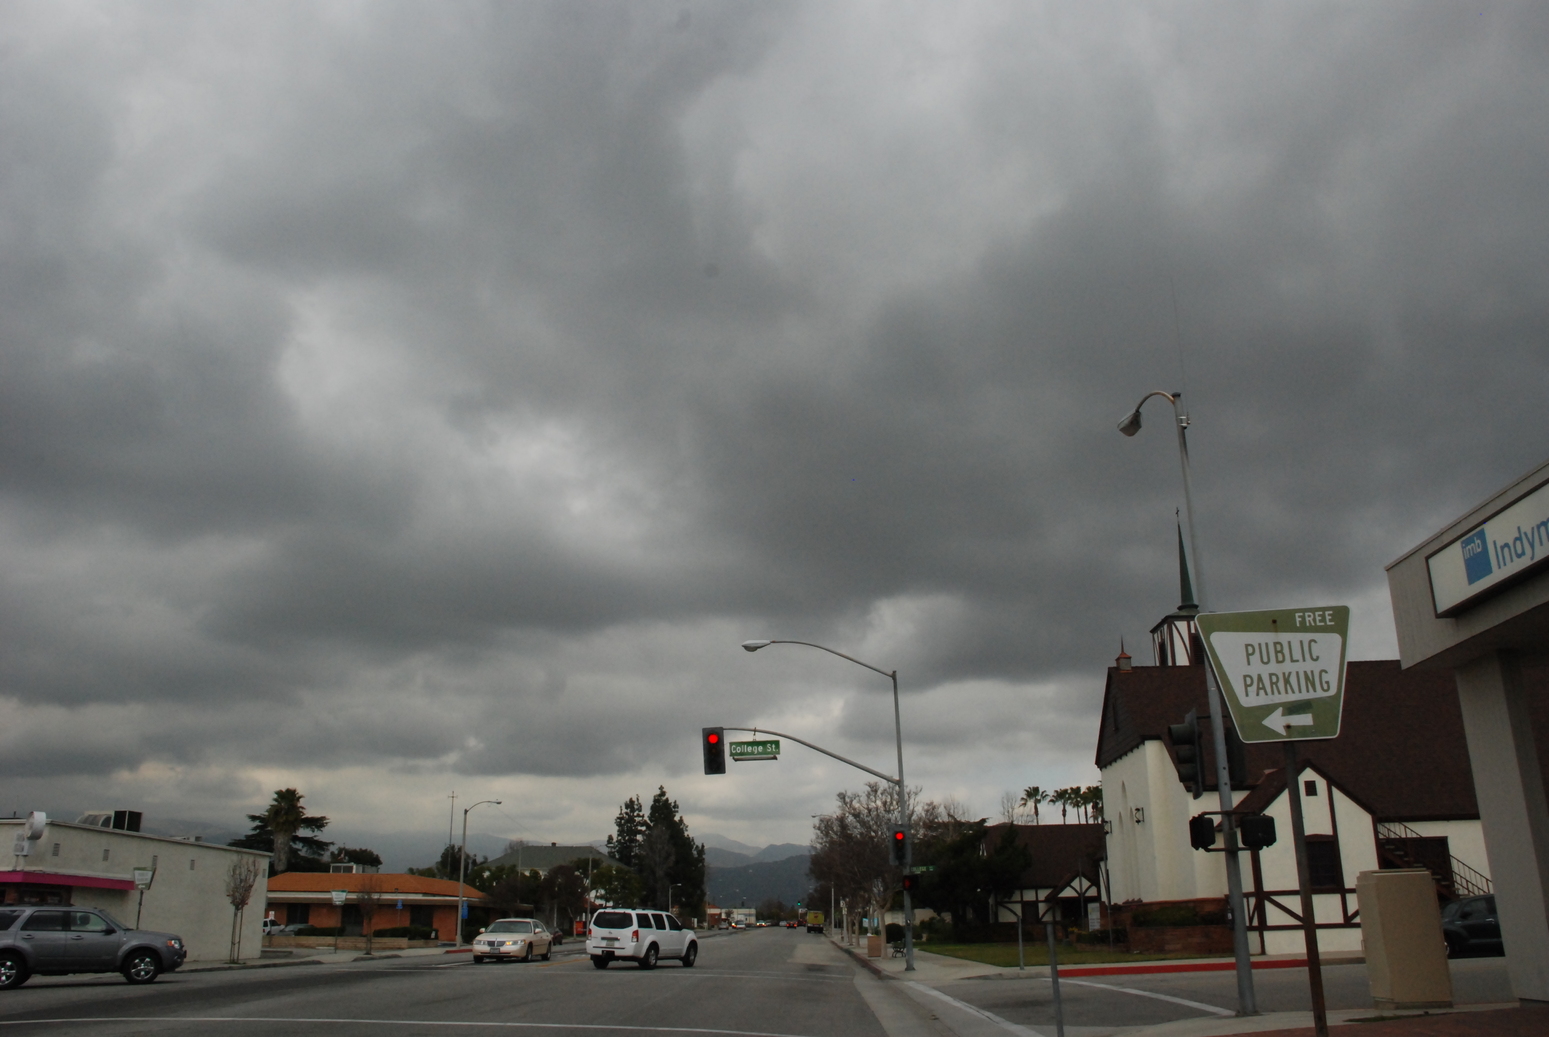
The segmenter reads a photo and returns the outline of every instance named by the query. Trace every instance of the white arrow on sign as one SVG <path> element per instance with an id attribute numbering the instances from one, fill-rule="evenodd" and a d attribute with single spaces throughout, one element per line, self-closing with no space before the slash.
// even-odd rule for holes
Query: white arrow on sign
<path id="1" fill-rule="evenodd" d="M 1284 714 L 1283 707 L 1278 707 L 1262 721 L 1266 726 L 1275 731 L 1284 737 L 1288 734 L 1288 728 L 1292 726 L 1313 726 L 1315 722 L 1314 717 L 1310 714 Z"/>

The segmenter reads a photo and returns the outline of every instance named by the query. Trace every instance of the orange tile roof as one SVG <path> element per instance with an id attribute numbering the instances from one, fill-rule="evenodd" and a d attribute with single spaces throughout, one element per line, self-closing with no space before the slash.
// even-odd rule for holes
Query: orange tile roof
<path id="1" fill-rule="evenodd" d="M 406 874 L 286 872 L 270 878 L 267 887 L 270 895 L 278 893 L 324 893 L 338 889 L 353 891 L 372 888 L 368 883 L 374 884 L 375 889 L 385 894 L 397 893 L 447 897 L 458 897 L 459 882 Z M 470 885 L 463 885 L 464 897 L 470 901 L 484 898 L 484 894 Z"/>

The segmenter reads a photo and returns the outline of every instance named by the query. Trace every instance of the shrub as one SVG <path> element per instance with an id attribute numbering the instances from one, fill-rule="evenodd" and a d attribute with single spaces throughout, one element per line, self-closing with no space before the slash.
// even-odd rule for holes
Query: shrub
<path id="1" fill-rule="evenodd" d="M 432 928 L 424 926 L 402 926 L 400 927 L 378 929 L 373 932 L 373 937 L 383 937 L 387 938 L 402 937 L 412 940 L 431 940 L 436 939 L 435 932 Z"/>

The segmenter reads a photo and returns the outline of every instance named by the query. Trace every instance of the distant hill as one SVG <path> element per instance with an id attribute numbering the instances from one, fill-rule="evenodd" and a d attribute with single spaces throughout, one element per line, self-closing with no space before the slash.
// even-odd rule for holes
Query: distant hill
<path id="1" fill-rule="evenodd" d="M 707 885 L 710 902 L 723 907 L 745 906 L 754 908 L 762 901 L 773 896 L 790 906 L 801 900 L 808 891 L 810 879 L 807 873 L 810 855 L 804 852 L 778 860 L 757 862 L 736 866 L 724 867 L 711 865 L 708 869 Z"/>

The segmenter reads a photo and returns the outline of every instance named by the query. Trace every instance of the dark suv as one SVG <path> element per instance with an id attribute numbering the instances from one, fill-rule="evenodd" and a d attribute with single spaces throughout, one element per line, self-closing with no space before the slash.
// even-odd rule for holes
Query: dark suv
<path id="1" fill-rule="evenodd" d="M 1463 899 L 1447 904 L 1440 915 L 1449 958 L 1472 955 L 1504 955 L 1504 950 L 1494 895 L 1487 895 Z"/>
<path id="2" fill-rule="evenodd" d="M 49 906 L 45 907 L 0 907 L 0 989 L 11 989 L 25 983 L 32 974 L 55 975 L 75 973 L 120 972 L 130 984 L 151 983 L 161 972 L 174 970 L 183 964 L 187 951 L 177 935 L 128 928 L 104 910 Z"/>

